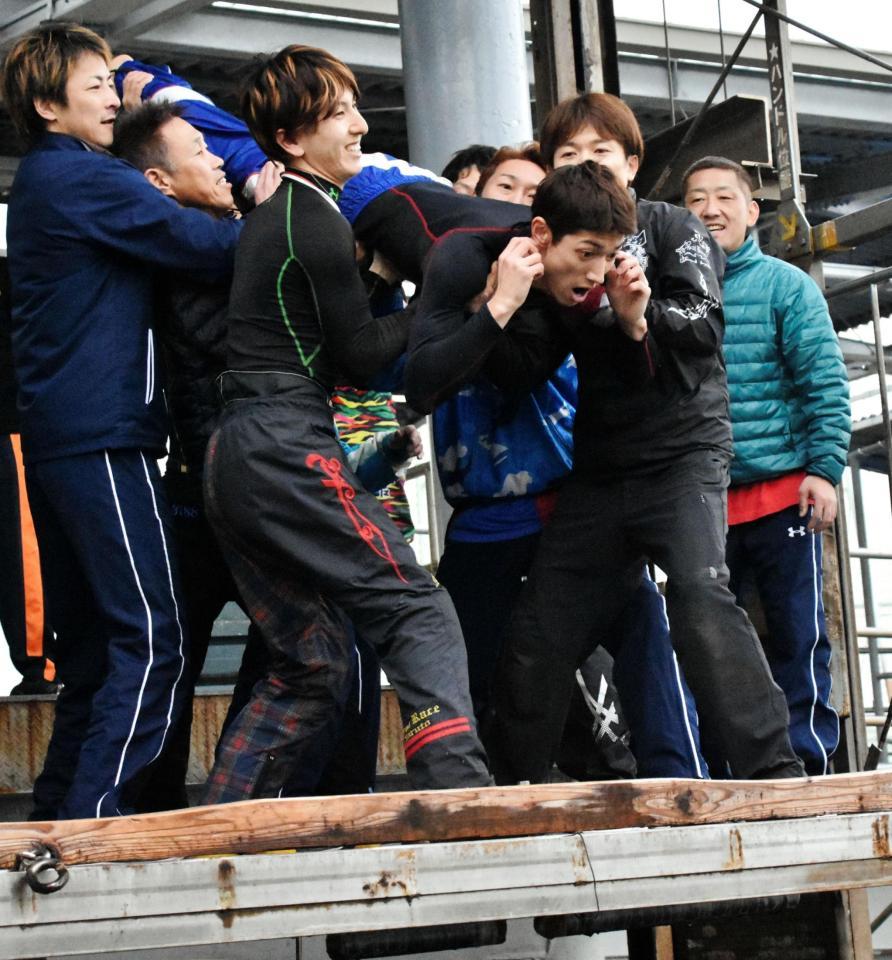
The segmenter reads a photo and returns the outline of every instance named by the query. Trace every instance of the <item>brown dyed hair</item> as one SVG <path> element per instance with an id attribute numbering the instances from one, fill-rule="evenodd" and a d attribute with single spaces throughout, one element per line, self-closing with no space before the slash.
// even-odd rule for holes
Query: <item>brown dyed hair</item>
<path id="1" fill-rule="evenodd" d="M 105 40 L 93 31 L 75 23 L 59 21 L 44 22 L 22 36 L 10 50 L 4 62 L 2 81 L 2 97 L 17 133 L 27 147 L 33 146 L 46 133 L 46 122 L 37 112 L 34 101 L 40 99 L 63 106 L 68 105 L 66 89 L 71 66 L 84 54 L 94 53 L 108 62 L 111 58 L 111 52 Z"/>
<path id="2" fill-rule="evenodd" d="M 635 232 L 637 220 L 635 202 L 627 189 L 620 185 L 608 169 L 588 159 L 581 164 L 562 167 L 552 171 L 539 184 L 531 209 L 531 215 L 543 217 L 552 233 L 554 242 L 560 241 L 565 235 L 586 231 L 602 234 L 628 235 Z"/>
<path id="3" fill-rule="evenodd" d="M 642 161 L 644 154 L 644 144 L 639 125 L 631 109 L 618 97 L 605 93 L 587 93 L 563 100 L 550 110 L 544 121 L 540 137 L 541 153 L 549 167 L 553 166 L 554 156 L 559 147 L 570 140 L 583 127 L 589 125 L 593 127 L 607 139 L 614 139 L 622 146 L 627 157 L 636 156 Z"/>
<path id="4" fill-rule="evenodd" d="M 706 156 L 694 162 L 688 167 L 683 176 L 683 193 L 687 192 L 689 178 L 693 173 L 706 169 L 723 169 L 733 172 L 748 198 L 752 199 L 754 188 L 753 181 L 748 171 L 740 164 L 728 158 L 717 156 Z"/>
<path id="5" fill-rule="evenodd" d="M 487 164 L 482 170 L 475 190 L 476 195 L 480 196 L 485 185 L 494 174 L 499 165 L 508 160 L 523 160 L 528 161 L 538 166 L 546 173 L 547 169 L 539 149 L 539 145 L 535 140 L 519 148 L 504 146 L 498 149 Z"/>
<path id="6" fill-rule="evenodd" d="M 271 56 L 257 58 L 241 83 L 240 100 L 242 113 L 252 135 L 267 156 L 287 164 L 291 158 L 279 145 L 276 138 L 277 130 L 284 130 L 292 140 L 299 132 L 312 127 L 333 113 L 342 91 L 350 91 L 358 98 L 359 90 L 354 74 L 344 63 L 326 51 L 318 48 L 294 44 Z"/>

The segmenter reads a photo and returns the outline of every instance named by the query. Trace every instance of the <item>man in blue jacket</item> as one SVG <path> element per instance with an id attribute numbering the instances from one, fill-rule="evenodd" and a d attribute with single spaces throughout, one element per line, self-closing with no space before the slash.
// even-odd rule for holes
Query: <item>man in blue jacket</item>
<path id="1" fill-rule="evenodd" d="M 830 654 L 822 600 L 821 532 L 831 526 L 837 514 L 836 486 L 846 465 L 851 423 L 847 376 L 840 349 L 823 296 L 814 281 L 801 269 L 762 253 L 748 230 L 760 215 L 748 173 L 738 163 L 719 157 L 702 157 L 684 174 L 685 205 L 700 218 L 728 256 L 724 285 L 725 336 L 724 353 L 728 376 L 734 452 L 728 501 L 727 561 L 731 574 L 731 589 L 739 596 L 744 577 L 752 574 L 765 612 L 768 634 L 764 644 L 774 677 L 783 690 L 791 713 L 791 742 L 810 774 L 824 774 L 839 738 L 838 718 L 830 704 Z"/>
<path id="2" fill-rule="evenodd" d="M 211 277 L 230 273 L 239 226 L 232 222 L 213 220 L 200 211 L 183 209 L 151 186 L 137 170 L 107 153 L 119 104 L 108 65 L 111 53 L 100 36 L 76 24 L 48 22 L 23 36 L 10 51 L 3 70 L 3 97 L 17 130 L 29 147 L 13 185 L 8 218 L 9 263 L 12 287 L 13 343 L 27 484 L 42 556 L 49 611 L 61 641 L 57 656 L 58 677 L 64 685 L 43 771 L 35 785 L 35 818 L 72 818 L 113 815 L 129 811 L 145 768 L 158 756 L 181 705 L 187 641 L 181 618 L 176 566 L 170 550 L 170 521 L 155 459 L 164 454 L 167 429 L 161 386 L 157 379 L 152 314 L 153 266 L 193 271 Z"/>

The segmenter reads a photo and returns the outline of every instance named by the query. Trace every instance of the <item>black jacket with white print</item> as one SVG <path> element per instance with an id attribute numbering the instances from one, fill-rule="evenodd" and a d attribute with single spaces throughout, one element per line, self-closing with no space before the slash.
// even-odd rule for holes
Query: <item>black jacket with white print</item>
<path id="1" fill-rule="evenodd" d="M 726 376 L 722 357 L 723 315 L 720 295 L 725 256 L 700 221 L 685 209 L 662 202 L 639 200 L 637 204 L 638 230 L 626 240 L 623 249 L 635 255 L 643 267 L 652 291 L 646 314 L 648 333 L 642 342 L 633 341 L 622 333 L 605 298 L 596 313 L 585 316 L 574 310 L 563 312 L 562 329 L 532 331 L 509 324 L 505 331 L 515 350 L 522 343 L 539 364 L 543 378 L 571 348 L 579 370 L 579 395 L 574 434 L 576 470 L 602 480 L 660 471 L 687 453 L 712 449 L 723 459 L 731 459 L 731 437 Z M 505 351 L 496 353 L 488 369 L 496 383 L 507 378 L 496 364 Z M 548 338 L 553 348 L 542 349 Z"/>

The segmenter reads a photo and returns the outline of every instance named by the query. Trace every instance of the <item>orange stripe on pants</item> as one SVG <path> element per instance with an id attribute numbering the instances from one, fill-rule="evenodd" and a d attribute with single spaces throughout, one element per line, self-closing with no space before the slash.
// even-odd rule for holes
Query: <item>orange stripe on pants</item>
<path id="1" fill-rule="evenodd" d="M 10 438 L 17 470 L 21 543 L 26 641 L 26 654 L 30 657 L 40 658 L 44 656 L 44 605 L 38 546 L 27 494 L 20 438 L 18 434 L 12 434 Z M 52 662 L 48 661 L 44 673 L 45 679 L 52 680 L 55 672 Z"/>

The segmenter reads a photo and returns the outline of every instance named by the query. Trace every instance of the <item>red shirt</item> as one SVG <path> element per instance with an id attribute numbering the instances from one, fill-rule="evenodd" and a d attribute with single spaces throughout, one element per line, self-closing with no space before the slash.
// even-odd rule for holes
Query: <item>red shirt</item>
<path id="1" fill-rule="evenodd" d="M 769 515 L 799 503 L 799 489 L 807 474 L 803 470 L 776 478 L 730 488 L 728 492 L 728 524 L 731 526 L 752 521 Z"/>

